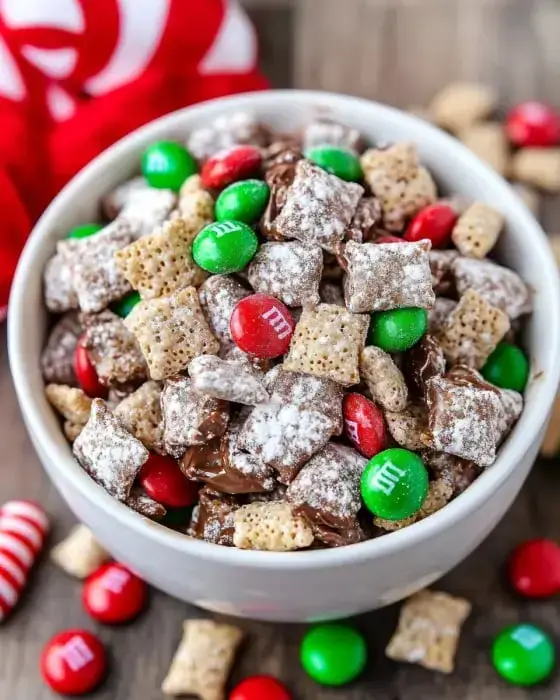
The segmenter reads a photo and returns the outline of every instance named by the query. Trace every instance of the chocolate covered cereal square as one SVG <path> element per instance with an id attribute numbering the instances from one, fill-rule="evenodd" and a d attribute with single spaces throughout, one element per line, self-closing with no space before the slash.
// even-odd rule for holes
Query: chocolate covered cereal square
<path id="1" fill-rule="evenodd" d="M 200 304 L 212 332 L 220 342 L 224 350 L 232 347 L 233 341 L 229 323 L 232 312 L 237 303 L 251 294 L 240 282 L 230 275 L 212 275 L 199 287 L 198 292 Z"/>
<path id="2" fill-rule="evenodd" d="M 347 262 L 347 275 L 345 281 L 345 298 L 348 309 L 354 313 L 360 313 L 395 309 L 405 307 L 431 308 L 435 300 L 432 283 L 429 261 L 430 242 L 426 240 L 415 243 L 361 244 L 350 241 L 346 244 L 344 256 Z"/>
<path id="3" fill-rule="evenodd" d="M 125 320 L 125 324 L 135 335 L 145 356 L 152 380 L 161 380 L 183 371 L 194 357 L 201 354 L 216 354 L 219 350 L 219 342 L 212 334 L 200 308 L 196 290 L 192 287 L 186 287 L 168 296 L 139 302 Z"/>
<path id="4" fill-rule="evenodd" d="M 333 380 L 345 386 L 359 383 L 359 357 L 364 345 L 370 316 L 350 313 L 347 309 L 335 305 L 319 304 L 315 309 L 304 309 L 300 319 L 296 326 L 289 351 L 284 362 L 285 370 L 298 371 Z"/>
<path id="5" fill-rule="evenodd" d="M 126 501 L 130 494 L 134 482 L 141 468 L 149 456 L 149 452 L 144 445 L 126 430 L 120 421 L 101 399 L 93 399 L 90 417 L 86 425 L 73 444 L 73 454 L 86 472 L 111 495 L 120 501 Z"/>
<path id="6" fill-rule="evenodd" d="M 74 312 L 68 312 L 55 324 L 50 332 L 46 345 L 42 352 L 40 361 L 43 378 L 47 383 L 63 384 L 71 386 L 75 386 L 77 382 L 74 367 L 74 355 L 77 342 L 82 330 L 78 314 Z"/>
<path id="7" fill-rule="evenodd" d="M 298 241 L 282 242 L 271 242 L 263 244 L 250 264 L 248 271 L 248 279 L 255 292 L 272 295 L 290 307 L 313 306 L 319 303 L 319 287 L 323 266 L 323 254 L 321 248 L 317 245 L 302 243 Z"/>
<path id="8" fill-rule="evenodd" d="M 195 357 L 189 364 L 189 374 L 195 391 L 222 400 L 249 405 L 253 405 L 268 401 L 269 396 L 263 384 L 263 375 L 254 370 L 251 364 L 246 361 L 228 361 L 215 356 L 208 355 Z"/>
<path id="9" fill-rule="evenodd" d="M 149 449 L 161 453 L 163 448 L 163 421 L 160 403 L 161 389 L 158 383 L 154 381 L 147 381 L 135 391 L 123 399 L 116 407 L 114 412 L 121 420 L 126 429 L 139 440 Z"/>
<path id="10" fill-rule="evenodd" d="M 306 159 L 297 162 L 295 178 L 287 193 L 287 200 L 281 212 L 274 222 L 274 228 L 283 238 L 295 238 L 303 242 L 320 245 L 325 250 L 333 252 L 344 236 L 345 231 L 352 220 L 359 201 L 363 193 L 363 188 L 358 184 L 346 182 L 316 166 Z"/>

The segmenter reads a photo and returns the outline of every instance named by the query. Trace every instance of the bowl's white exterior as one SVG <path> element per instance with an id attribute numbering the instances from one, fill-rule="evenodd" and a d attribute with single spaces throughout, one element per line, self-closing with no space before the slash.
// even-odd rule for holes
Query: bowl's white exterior
<path id="1" fill-rule="evenodd" d="M 507 184 L 452 138 L 417 119 L 384 106 L 359 99 L 324 93 L 281 91 L 250 94 L 209 102 L 171 115 L 142 128 L 114 146 L 83 170 L 51 205 L 34 230 L 21 259 L 13 286 L 9 315 L 9 353 L 13 376 L 24 419 L 43 465 L 77 517 L 88 525 L 113 555 L 138 571 L 147 581 L 170 594 L 210 610 L 266 620 L 299 621 L 340 617 L 389 604 L 436 580 L 465 557 L 487 536 L 514 500 L 534 460 L 558 382 L 560 367 L 560 287 L 552 255 L 539 225 Z M 536 378 L 528 386 L 525 411 L 494 464 L 466 492 L 439 513 L 404 530 L 365 543 L 339 549 L 284 554 L 241 551 L 207 544 L 180 535 L 142 518 L 110 497 L 79 468 L 43 395 L 39 364 L 46 317 L 41 297 L 41 272 L 57 241 L 72 225 L 95 218 L 99 197 L 137 170 L 142 149 L 155 139 L 184 137 L 193 127 L 208 123 L 217 116 L 238 109 L 249 109 L 273 125 L 286 130 L 302 124 L 313 114 L 328 114 L 356 128 L 374 141 L 413 140 L 419 144 L 423 160 L 447 190 L 491 203 L 505 214 L 509 224 L 500 244 L 500 258 L 519 271 L 535 290 L 535 310 L 525 336 Z"/>

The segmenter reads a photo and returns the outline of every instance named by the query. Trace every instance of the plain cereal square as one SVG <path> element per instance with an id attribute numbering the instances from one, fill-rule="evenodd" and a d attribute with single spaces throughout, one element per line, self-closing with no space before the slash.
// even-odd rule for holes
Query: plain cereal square
<path id="1" fill-rule="evenodd" d="M 304 309 L 300 319 L 296 326 L 289 351 L 284 362 L 284 369 L 332 379 L 346 387 L 359 382 L 359 356 L 364 346 L 369 322 L 369 316 L 350 313 L 345 309 L 335 305 L 319 304 L 315 309 Z"/>
<path id="2" fill-rule="evenodd" d="M 452 232 L 452 238 L 453 242 L 462 255 L 477 258 L 484 258 L 494 246 L 497 241 L 504 224 L 504 217 L 495 209 L 489 205 L 481 202 L 474 202 L 459 218 Z"/>
<path id="3" fill-rule="evenodd" d="M 116 253 L 115 258 L 122 273 L 145 300 L 168 295 L 183 287 L 200 285 L 207 277 L 207 273 L 197 266 L 192 257 L 192 243 L 199 229 L 195 226 L 189 226 L 182 218 L 175 218 L 150 235 L 142 238 Z"/>
<path id="4" fill-rule="evenodd" d="M 158 383 L 154 381 L 147 381 L 135 391 L 121 401 L 114 410 L 115 415 L 119 417 L 127 430 L 145 445 L 149 449 L 161 453 L 163 440 L 163 426 L 160 402 L 161 396 L 161 389 Z"/>
<path id="5" fill-rule="evenodd" d="M 280 502 L 255 502 L 244 506 L 234 513 L 234 526 L 233 543 L 236 548 L 270 551 L 291 551 L 308 547 L 312 544 L 314 537 L 311 527 L 304 518 L 295 514 L 289 504 Z"/>
<path id="6" fill-rule="evenodd" d="M 125 325 L 135 334 L 147 362 L 152 380 L 161 380 L 183 371 L 194 357 L 201 354 L 217 354 L 219 350 L 219 342 L 212 334 L 200 308 L 195 287 L 186 287 L 169 296 L 139 302 L 125 320 Z"/>

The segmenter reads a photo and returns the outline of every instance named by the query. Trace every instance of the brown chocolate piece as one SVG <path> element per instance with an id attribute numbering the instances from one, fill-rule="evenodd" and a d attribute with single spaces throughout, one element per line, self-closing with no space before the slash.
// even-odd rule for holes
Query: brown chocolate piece
<path id="1" fill-rule="evenodd" d="M 268 171 L 278 165 L 294 164 L 303 158 L 303 156 L 298 139 L 288 136 L 272 142 L 267 148 L 263 149 L 262 156 L 263 160 L 262 164 L 265 172 L 268 175 Z"/>
<path id="2" fill-rule="evenodd" d="M 446 365 L 444 354 L 437 340 L 432 335 L 426 335 L 417 344 L 404 354 L 403 371 L 410 389 L 414 391 L 417 395 L 423 396 L 425 393 L 427 381 L 434 376 L 444 374 Z"/>
<path id="3" fill-rule="evenodd" d="M 316 540 L 318 540 L 328 547 L 339 547 L 358 543 L 367 539 L 367 535 L 357 521 L 353 527 L 344 529 L 333 529 L 319 523 L 312 523 L 312 529 Z M 305 506 L 301 508 L 296 508 L 294 512 L 307 518 Z"/>
<path id="4" fill-rule="evenodd" d="M 275 226 L 275 220 L 281 212 L 286 202 L 288 191 L 294 180 L 296 171 L 295 163 L 286 162 L 276 164 L 269 169 L 265 175 L 265 179 L 270 188 L 270 195 L 268 203 L 259 223 L 259 230 L 262 235 L 269 240 L 278 241 L 285 240 L 283 235 L 279 232 Z"/>
<path id="5" fill-rule="evenodd" d="M 432 278 L 432 284 L 435 295 L 440 296 L 456 298 L 455 275 L 454 277 L 453 265 L 456 259 L 459 258 L 459 253 L 455 250 L 431 250 L 429 253 L 429 260 Z"/>
<path id="6" fill-rule="evenodd" d="M 234 518 L 234 513 L 242 504 L 239 498 L 218 493 L 206 486 L 199 493 L 198 505 L 194 508 L 190 525 L 187 531 L 188 535 L 216 544 L 228 546 L 233 546 Z"/>
<path id="7" fill-rule="evenodd" d="M 423 450 L 421 453 L 422 460 L 436 479 L 441 479 L 449 483 L 452 488 L 454 497 L 462 493 L 480 474 L 482 470 L 474 462 L 452 455 L 431 450 Z"/>
<path id="8" fill-rule="evenodd" d="M 364 243 L 369 242 L 375 239 L 377 229 L 382 226 L 383 215 L 381 203 L 376 197 L 364 196 L 359 201 L 352 220 L 345 234 L 345 240 L 352 240 L 358 243 Z"/>
<path id="9" fill-rule="evenodd" d="M 47 343 L 41 355 L 41 369 L 45 383 L 63 384 L 69 386 L 76 386 L 77 382 L 74 369 L 74 354 L 78 339 L 82 331 L 77 312 L 67 312 L 50 331 Z"/>
<path id="10" fill-rule="evenodd" d="M 153 520 L 158 521 L 164 518 L 167 512 L 166 508 L 161 504 L 154 500 L 145 493 L 141 487 L 134 486 L 126 502 L 126 505 L 145 517 Z"/>

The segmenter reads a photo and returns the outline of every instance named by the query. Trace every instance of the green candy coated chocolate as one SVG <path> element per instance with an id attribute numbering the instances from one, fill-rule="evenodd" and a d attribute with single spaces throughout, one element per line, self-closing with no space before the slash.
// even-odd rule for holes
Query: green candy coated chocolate
<path id="1" fill-rule="evenodd" d="M 496 638 L 493 644 L 491 653 L 493 666 L 502 678 L 511 683 L 518 686 L 531 686 L 544 681 L 549 677 L 555 667 L 555 646 L 550 637 L 543 631 L 537 627 L 529 624 L 519 624 L 504 629 Z"/>
<path id="2" fill-rule="evenodd" d="M 524 352 L 517 346 L 505 341 L 501 341 L 489 357 L 481 372 L 484 378 L 491 383 L 501 388 L 514 390 L 523 392 L 527 383 L 529 375 L 529 362 Z"/>
<path id="3" fill-rule="evenodd" d="M 180 144 L 172 141 L 159 141 L 148 147 L 142 155 L 141 164 L 142 173 L 150 187 L 178 191 L 188 177 L 197 172 L 197 163 L 191 154 Z"/>
<path id="4" fill-rule="evenodd" d="M 368 462 L 361 478 L 361 494 L 366 507 L 375 515 L 386 520 L 402 520 L 412 515 L 418 511 L 424 502 L 428 491 L 428 473 L 420 457 L 414 453 L 400 448 L 392 448 L 379 453 Z"/>
<path id="5" fill-rule="evenodd" d="M 249 224 L 256 222 L 264 211 L 267 205 L 270 193 L 270 189 L 267 183 L 261 180 L 249 179 L 232 183 L 222 191 L 216 200 L 215 209 L 215 214 L 217 221 L 222 222 L 230 220 L 240 221 Z"/>
<path id="6" fill-rule="evenodd" d="M 367 662 L 367 646 L 365 640 L 354 628 L 339 624 L 325 624 L 314 627 L 305 634 L 300 649 L 300 655 L 301 663 L 306 673 L 315 681 L 326 686 L 340 686 L 351 682 L 363 671 Z"/>
<path id="7" fill-rule="evenodd" d="M 418 342 L 426 332 L 428 315 L 425 309 L 412 307 L 379 312 L 372 314 L 371 323 L 369 331 L 369 342 L 390 353 L 406 351 Z"/>
<path id="8" fill-rule="evenodd" d="M 136 291 L 134 291 L 129 294 L 117 302 L 112 305 L 113 311 L 122 318 L 126 318 L 132 310 L 140 300 L 140 294 Z"/>
<path id="9" fill-rule="evenodd" d="M 90 223 L 88 224 L 84 224 L 74 227 L 67 235 L 67 239 L 82 239 L 93 235 L 101 231 L 104 227 L 103 225 L 94 223 Z"/>
<path id="10" fill-rule="evenodd" d="M 243 222 L 235 221 L 225 221 L 212 223 L 203 228 L 194 239 L 192 251 L 193 257 L 199 267 L 214 274 L 228 274 L 242 270 L 254 256 L 258 247 L 258 239 L 252 228 Z"/>
<path id="11" fill-rule="evenodd" d="M 346 149 L 328 145 L 324 145 L 308 149 L 305 154 L 306 158 L 310 160 L 323 169 L 332 174 L 346 181 L 357 182 L 361 180 L 363 176 L 362 169 L 358 157 L 352 152 Z"/>

